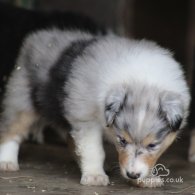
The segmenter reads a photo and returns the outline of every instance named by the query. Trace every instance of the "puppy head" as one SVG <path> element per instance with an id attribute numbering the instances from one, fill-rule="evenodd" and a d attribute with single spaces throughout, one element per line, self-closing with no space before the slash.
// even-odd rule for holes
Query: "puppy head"
<path id="1" fill-rule="evenodd" d="M 179 129 L 181 128 L 184 117 L 184 107 L 179 95 L 172 92 L 165 91 L 161 92 L 156 88 L 152 87 L 143 87 L 135 85 L 137 87 L 128 87 L 116 88 L 110 92 L 106 99 L 105 116 L 109 132 L 115 145 L 119 155 L 119 162 L 122 175 L 128 179 L 137 179 L 146 177 L 150 173 L 150 169 L 154 166 L 156 162 L 161 155 L 169 146 L 173 142 L 177 135 Z"/>

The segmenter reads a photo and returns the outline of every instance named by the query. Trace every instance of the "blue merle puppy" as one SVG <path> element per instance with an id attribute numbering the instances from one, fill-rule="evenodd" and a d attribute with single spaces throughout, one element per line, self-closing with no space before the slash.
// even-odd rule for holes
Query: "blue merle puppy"
<path id="1" fill-rule="evenodd" d="M 80 158 L 79 162 L 82 174 L 81 179 L 81 185 L 109 185 L 109 179 L 105 172 L 103 167 L 105 156 L 103 145 L 103 137 L 106 136 L 115 145 L 118 152 L 121 174 L 127 179 L 136 182 L 139 178 L 150 178 L 150 170 L 164 151 L 169 147 L 185 124 L 188 113 L 188 108 L 190 100 L 189 91 L 180 66 L 169 51 L 152 42 L 144 40 L 131 40 L 111 34 L 103 36 L 97 36 L 77 30 L 67 31 L 55 29 L 37 31 L 26 38 L 17 61 L 16 67 L 9 80 L 3 102 L 4 109 L 1 117 L 0 130 L 0 170 L 7 171 L 15 171 L 19 169 L 18 160 L 19 147 L 21 143 L 33 129 L 32 125 L 37 122 L 44 125 L 49 124 L 66 132 L 67 123 L 70 128 L 69 132 L 75 143 L 76 153 Z M 139 185 L 145 187 L 156 187 L 162 185 L 162 181 L 154 178 L 152 183 L 140 183 Z"/>

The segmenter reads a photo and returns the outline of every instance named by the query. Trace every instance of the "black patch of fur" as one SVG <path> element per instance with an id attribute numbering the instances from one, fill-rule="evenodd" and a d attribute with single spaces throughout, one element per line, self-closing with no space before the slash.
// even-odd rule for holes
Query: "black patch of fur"
<path id="1" fill-rule="evenodd" d="M 156 139 L 159 140 L 163 140 L 167 134 L 170 134 L 168 133 L 172 130 L 170 128 L 166 127 L 164 128 L 159 130 L 156 134 Z"/>
<path id="2" fill-rule="evenodd" d="M 91 45 L 95 40 L 96 39 L 92 39 L 90 40 L 79 40 L 71 43 L 69 47 L 64 50 L 64 52 L 62 52 L 61 56 L 58 60 L 50 70 L 49 75 L 49 80 L 47 83 L 39 84 L 41 85 L 32 86 L 32 97 L 33 103 L 38 112 L 43 116 L 50 122 L 56 125 L 59 125 L 63 127 L 67 125 L 67 121 L 64 117 L 65 112 L 67 112 L 64 107 L 64 102 L 68 94 L 68 92 L 64 90 L 66 83 L 71 76 L 72 65 L 74 61 L 77 57 L 82 55 L 87 46 Z"/>
<path id="3" fill-rule="evenodd" d="M 182 118 L 180 115 L 175 116 L 173 121 L 169 121 L 167 118 L 166 113 L 162 110 L 161 106 L 159 106 L 158 113 L 159 118 L 163 120 L 164 120 L 165 124 L 166 122 L 167 128 L 167 129 L 171 129 L 173 131 L 177 131 L 179 130 L 183 119 Z"/>
<path id="4" fill-rule="evenodd" d="M 171 122 L 173 123 L 169 124 L 171 125 L 171 129 L 174 131 L 180 130 L 179 129 L 180 127 L 183 119 L 182 118 L 180 115 L 176 115 L 175 118 L 175 120 Z"/>
<path id="5" fill-rule="evenodd" d="M 158 113 L 157 113 L 159 118 L 162 119 L 167 123 L 168 122 L 167 119 L 166 114 L 162 109 L 160 104 L 158 107 Z"/>

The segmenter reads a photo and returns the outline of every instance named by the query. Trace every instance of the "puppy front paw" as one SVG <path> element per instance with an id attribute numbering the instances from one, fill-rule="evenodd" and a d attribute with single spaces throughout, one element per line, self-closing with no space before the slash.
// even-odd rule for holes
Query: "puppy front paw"
<path id="1" fill-rule="evenodd" d="M 85 174 L 87 175 L 83 175 L 80 182 L 82 185 L 93 186 L 106 186 L 110 183 L 109 181 L 109 177 L 105 174 Z"/>
<path id="2" fill-rule="evenodd" d="M 158 176 L 154 177 L 146 177 L 148 178 L 139 179 L 133 182 L 136 186 L 145 188 L 145 187 L 149 188 L 153 188 L 160 187 L 164 185 L 163 179 Z"/>
<path id="3" fill-rule="evenodd" d="M 0 171 L 15 171 L 19 170 L 18 159 L 19 142 L 18 144 L 15 140 L 11 140 L 4 143 L 0 144 Z"/>
<path id="4" fill-rule="evenodd" d="M 18 171 L 19 170 L 19 166 L 18 163 L 13 162 L 9 161 L 0 161 L 0 171 Z"/>

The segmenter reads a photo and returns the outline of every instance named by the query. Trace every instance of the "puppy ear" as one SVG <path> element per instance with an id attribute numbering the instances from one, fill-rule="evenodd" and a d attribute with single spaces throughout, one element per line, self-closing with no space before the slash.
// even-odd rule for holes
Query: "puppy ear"
<path id="1" fill-rule="evenodd" d="M 111 126 L 113 123 L 115 119 L 117 114 L 119 113 L 123 106 L 126 98 L 126 92 L 124 88 L 117 88 L 112 90 L 111 90 L 106 99 L 105 108 L 105 116 L 107 127 Z"/>
<path id="2" fill-rule="evenodd" d="M 173 131 L 176 131 L 180 129 L 183 118 L 184 112 L 183 103 L 181 99 L 179 94 L 168 92 L 164 92 L 161 94 L 160 101 L 160 107 L 159 112 L 160 116 L 164 118 L 166 120 Z"/>

